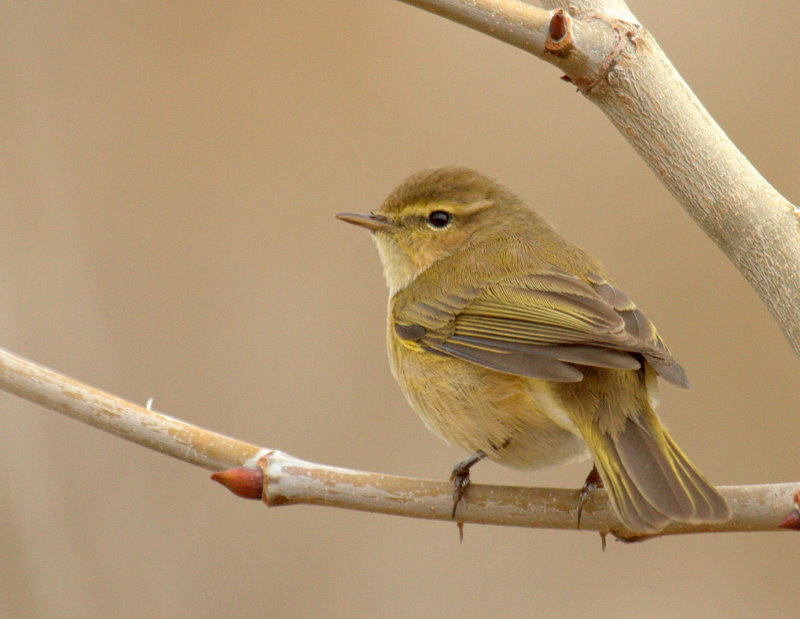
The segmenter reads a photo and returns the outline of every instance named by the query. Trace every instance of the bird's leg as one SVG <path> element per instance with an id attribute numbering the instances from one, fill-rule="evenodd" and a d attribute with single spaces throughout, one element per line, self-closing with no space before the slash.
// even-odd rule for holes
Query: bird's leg
<path id="1" fill-rule="evenodd" d="M 454 488 L 453 495 L 453 507 L 451 519 L 455 519 L 455 515 L 458 504 L 460 503 L 470 483 L 470 468 L 478 462 L 486 457 L 486 453 L 480 450 L 456 464 L 451 473 L 450 479 L 453 483 Z"/>
<path id="2" fill-rule="evenodd" d="M 603 488 L 603 484 L 602 479 L 599 474 L 597 468 L 593 465 L 592 469 L 586 478 L 580 493 L 580 495 L 577 516 L 577 528 L 580 529 L 581 518 L 584 505 L 588 500 L 594 491 L 599 488 Z"/>

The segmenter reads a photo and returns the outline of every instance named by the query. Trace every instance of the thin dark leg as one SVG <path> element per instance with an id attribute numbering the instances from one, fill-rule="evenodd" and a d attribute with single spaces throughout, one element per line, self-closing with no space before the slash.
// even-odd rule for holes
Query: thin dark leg
<path id="1" fill-rule="evenodd" d="M 603 483 L 595 465 L 593 467 L 587 477 L 581 490 L 577 515 L 577 528 L 580 529 L 581 518 L 584 505 L 596 489 L 603 488 Z"/>
<path id="2" fill-rule="evenodd" d="M 486 453 L 480 450 L 473 454 L 458 463 L 453 469 L 450 478 L 454 486 L 453 499 L 454 501 L 451 519 L 455 519 L 456 508 L 463 498 L 467 488 L 470 483 L 470 468 L 478 462 L 487 457 Z"/>

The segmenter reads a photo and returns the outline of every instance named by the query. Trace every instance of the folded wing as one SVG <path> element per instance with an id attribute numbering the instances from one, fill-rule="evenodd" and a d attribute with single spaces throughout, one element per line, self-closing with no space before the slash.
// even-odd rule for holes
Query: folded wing
<path id="1" fill-rule="evenodd" d="M 481 286 L 456 286 L 446 295 L 432 289 L 430 294 L 401 300 L 395 305 L 394 314 L 397 335 L 402 339 L 414 341 L 429 351 L 458 358 L 503 372 L 560 382 L 579 382 L 583 376 L 579 366 L 619 369 L 638 369 L 644 359 L 663 378 L 680 386 L 688 386 L 684 371 L 671 355 L 653 325 L 626 295 L 599 276 L 593 274 L 584 279 L 554 268 L 530 274 L 510 277 Z"/>

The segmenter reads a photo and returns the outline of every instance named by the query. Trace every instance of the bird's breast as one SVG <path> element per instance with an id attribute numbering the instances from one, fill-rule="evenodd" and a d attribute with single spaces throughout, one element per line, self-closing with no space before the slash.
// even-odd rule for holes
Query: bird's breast
<path id="1" fill-rule="evenodd" d="M 387 340 L 391 369 L 405 397 L 429 429 L 448 442 L 472 452 L 482 450 L 492 459 L 511 467 L 529 469 L 570 460 L 584 451 L 583 443 L 572 430 L 566 411 L 558 410 L 558 403 L 551 396 L 547 382 L 498 372 L 478 365 L 425 350 L 419 343 L 400 339 L 396 334 L 390 319 L 387 331 Z"/>

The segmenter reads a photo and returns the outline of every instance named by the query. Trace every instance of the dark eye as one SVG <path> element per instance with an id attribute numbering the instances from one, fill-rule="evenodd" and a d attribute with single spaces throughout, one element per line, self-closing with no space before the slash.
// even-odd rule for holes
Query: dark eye
<path id="1" fill-rule="evenodd" d="M 452 222 L 452 216 L 449 212 L 441 210 L 432 211 L 428 216 L 427 221 L 433 228 L 440 229 L 447 227 Z"/>

